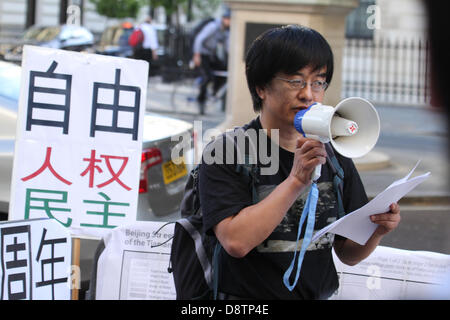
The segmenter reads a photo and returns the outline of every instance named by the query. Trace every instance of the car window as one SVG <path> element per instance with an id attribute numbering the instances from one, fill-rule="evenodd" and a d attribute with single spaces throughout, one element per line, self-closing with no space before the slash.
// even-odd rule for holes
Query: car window
<path id="1" fill-rule="evenodd" d="M 113 42 L 114 44 L 118 44 L 119 42 L 119 40 L 123 32 L 123 29 L 119 28 L 118 28 L 115 33 L 113 38 Z"/>
<path id="2" fill-rule="evenodd" d="M 45 42 L 50 41 L 56 38 L 59 34 L 61 30 L 61 28 L 59 27 L 48 27 L 46 28 L 45 28 L 40 32 L 36 35 L 35 39 L 40 42 Z"/>
<path id="3" fill-rule="evenodd" d="M 32 27 L 31 27 L 24 33 L 23 38 L 25 40 L 36 40 L 37 35 L 46 27 L 40 27 L 34 26 Z"/>
<path id="4" fill-rule="evenodd" d="M 133 29 L 122 29 L 122 31 L 118 40 L 118 45 L 121 46 L 128 46 L 128 39 L 131 34 L 133 31 Z"/>
<path id="5" fill-rule="evenodd" d="M 123 28 L 115 26 L 105 29 L 105 30 L 102 34 L 100 42 L 101 45 L 112 45 L 127 46 L 128 44 L 128 39 L 130 35 L 134 29 L 130 28 Z"/>
<path id="6" fill-rule="evenodd" d="M 117 27 L 110 27 L 106 29 L 105 30 L 102 34 L 100 42 L 101 45 L 107 45 L 112 44 L 112 43 L 114 36 L 115 33 L 117 29 Z"/>

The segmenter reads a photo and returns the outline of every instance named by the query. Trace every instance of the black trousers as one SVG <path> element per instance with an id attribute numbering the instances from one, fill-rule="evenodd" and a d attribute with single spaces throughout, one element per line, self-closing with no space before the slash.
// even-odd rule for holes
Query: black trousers
<path id="1" fill-rule="evenodd" d="M 201 65 L 200 67 L 202 80 L 200 84 L 200 90 L 198 95 L 197 100 L 200 104 L 204 104 L 206 100 L 207 92 L 207 88 L 209 83 L 213 82 L 213 93 L 215 94 L 217 91 L 227 80 L 226 77 L 214 76 L 213 71 L 223 71 L 227 70 L 226 63 L 220 60 L 216 57 L 211 56 L 207 55 L 201 55 Z"/>
<path id="2" fill-rule="evenodd" d="M 153 72 L 152 67 L 153 54 L 151 49 L 137 48 L 135 48 L 133 54 L 133 58 L 136 59 L 140 60 L 144 60 L 148 62 L 150 66 L 149 67 L 149 75 Z"/>

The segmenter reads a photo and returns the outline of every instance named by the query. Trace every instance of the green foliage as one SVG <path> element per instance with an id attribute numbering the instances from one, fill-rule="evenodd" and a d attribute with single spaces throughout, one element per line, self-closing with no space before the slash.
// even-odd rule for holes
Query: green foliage
<path id="1" fill-rule="evenodd" d="M 149 5 L 153 8 L 164 7 L 166 14 L 169 17 L 178 12 L 176 8 L 181 7 L 184 12 L 187 12 L 189 0 L 88 0 L 96 6 L 96 11 L 101 15 L 111 18 L 136 18 L 137 15 L 140 8 L 145 5 Z M 194 19 L 199 19 L 213 15 L 216 10 L 223 1 L 221 0 L 191 0 L 194 11 Z"/>
<path id="2" fill-rule="evenodd" d="M 119 18 L 136 17 L 139 9 L 143 2 L 139 0 L 90 0 L 96 7 L 96 11 L 101 15 L 111 18 Z"/>
<path id="3" fill-rule="evenodd" d="M 193 5 L 197 14 L 193 17 L 196 19 L 200 19 L 205 18 L 211 16 L 213 16 L 216 11 L 218 8 L 223 2 L 222 0 L 193 0 Z"/>
<path id="4" fill-rule="evenodd" d="M 188 0 L 151 0 L 151 4 L 154 8 L 159 7 L 164 7 L 166 14 L 170 15 L 176 12 L 178 6 L 183 4 L 188 2 L 186 1 Z"/>

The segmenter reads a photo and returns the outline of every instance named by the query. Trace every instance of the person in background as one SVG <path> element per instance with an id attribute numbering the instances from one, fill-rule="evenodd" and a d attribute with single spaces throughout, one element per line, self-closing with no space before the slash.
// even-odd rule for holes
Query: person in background
<path id="1" fill-rule="evenodd" d="M 149 73 L 152 68 L 152 62 L 158 60 L 157 50 L 159 46 L 158 41 L 157 34 L 156 30 L 152 24 L 152 20 L 151 17 L 147 17 L 144 22 L 140 24 L 138 28 L 140 28 L 144 34 L 144 38 L 142 46 L 136 47 L 134 53 L 134 58 L 144 60 L 149 62 L 150 66 Z"/>
<path id="2" fill-rule="evenodd" d="M 214 71 L 222 71 L 227 70 L 228 49 L 230 18 L 230 10 L 227 8 L 221 18 L 213 20 L 205 25 L 195 38 L 193 48 L 193 57 L 192 59 L 194 66 L 200 68 L 201 76 L 200 91 L 197 100 L 200 110 L 200 114 L 204 114 L 204 109 L 207 93 L 208 84 L 213 80 L 213 95 L 226 81 L 226 77 L 214 76 Z"/>

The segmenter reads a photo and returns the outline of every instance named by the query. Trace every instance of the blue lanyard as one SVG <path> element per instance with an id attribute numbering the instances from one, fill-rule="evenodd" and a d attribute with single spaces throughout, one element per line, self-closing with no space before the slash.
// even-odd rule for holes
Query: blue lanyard
<path id="1" fill-rule="evenodd" d="M 315 220 L 315 215 L 318 198 L 318 194 L 319 194 L 316 182 L 313 182 L 304 207 L 299 224 L 296 243 L 296 247 L 292 261 L 289 267 L 286 271 L 283 277 L 283 282 L 290 292 L 296 285 L 298 281 L 300 274 L 301 267 L 305 252 L 311 241 L 313 233 Z M 291 286 L 288 282 L 294 267 L 297 254 L 298 244 L 303 224 L 306 218 L 307 216 L 307 224 L 306 229 L 297 263 L 297 271 L 294 283 Z"/>

